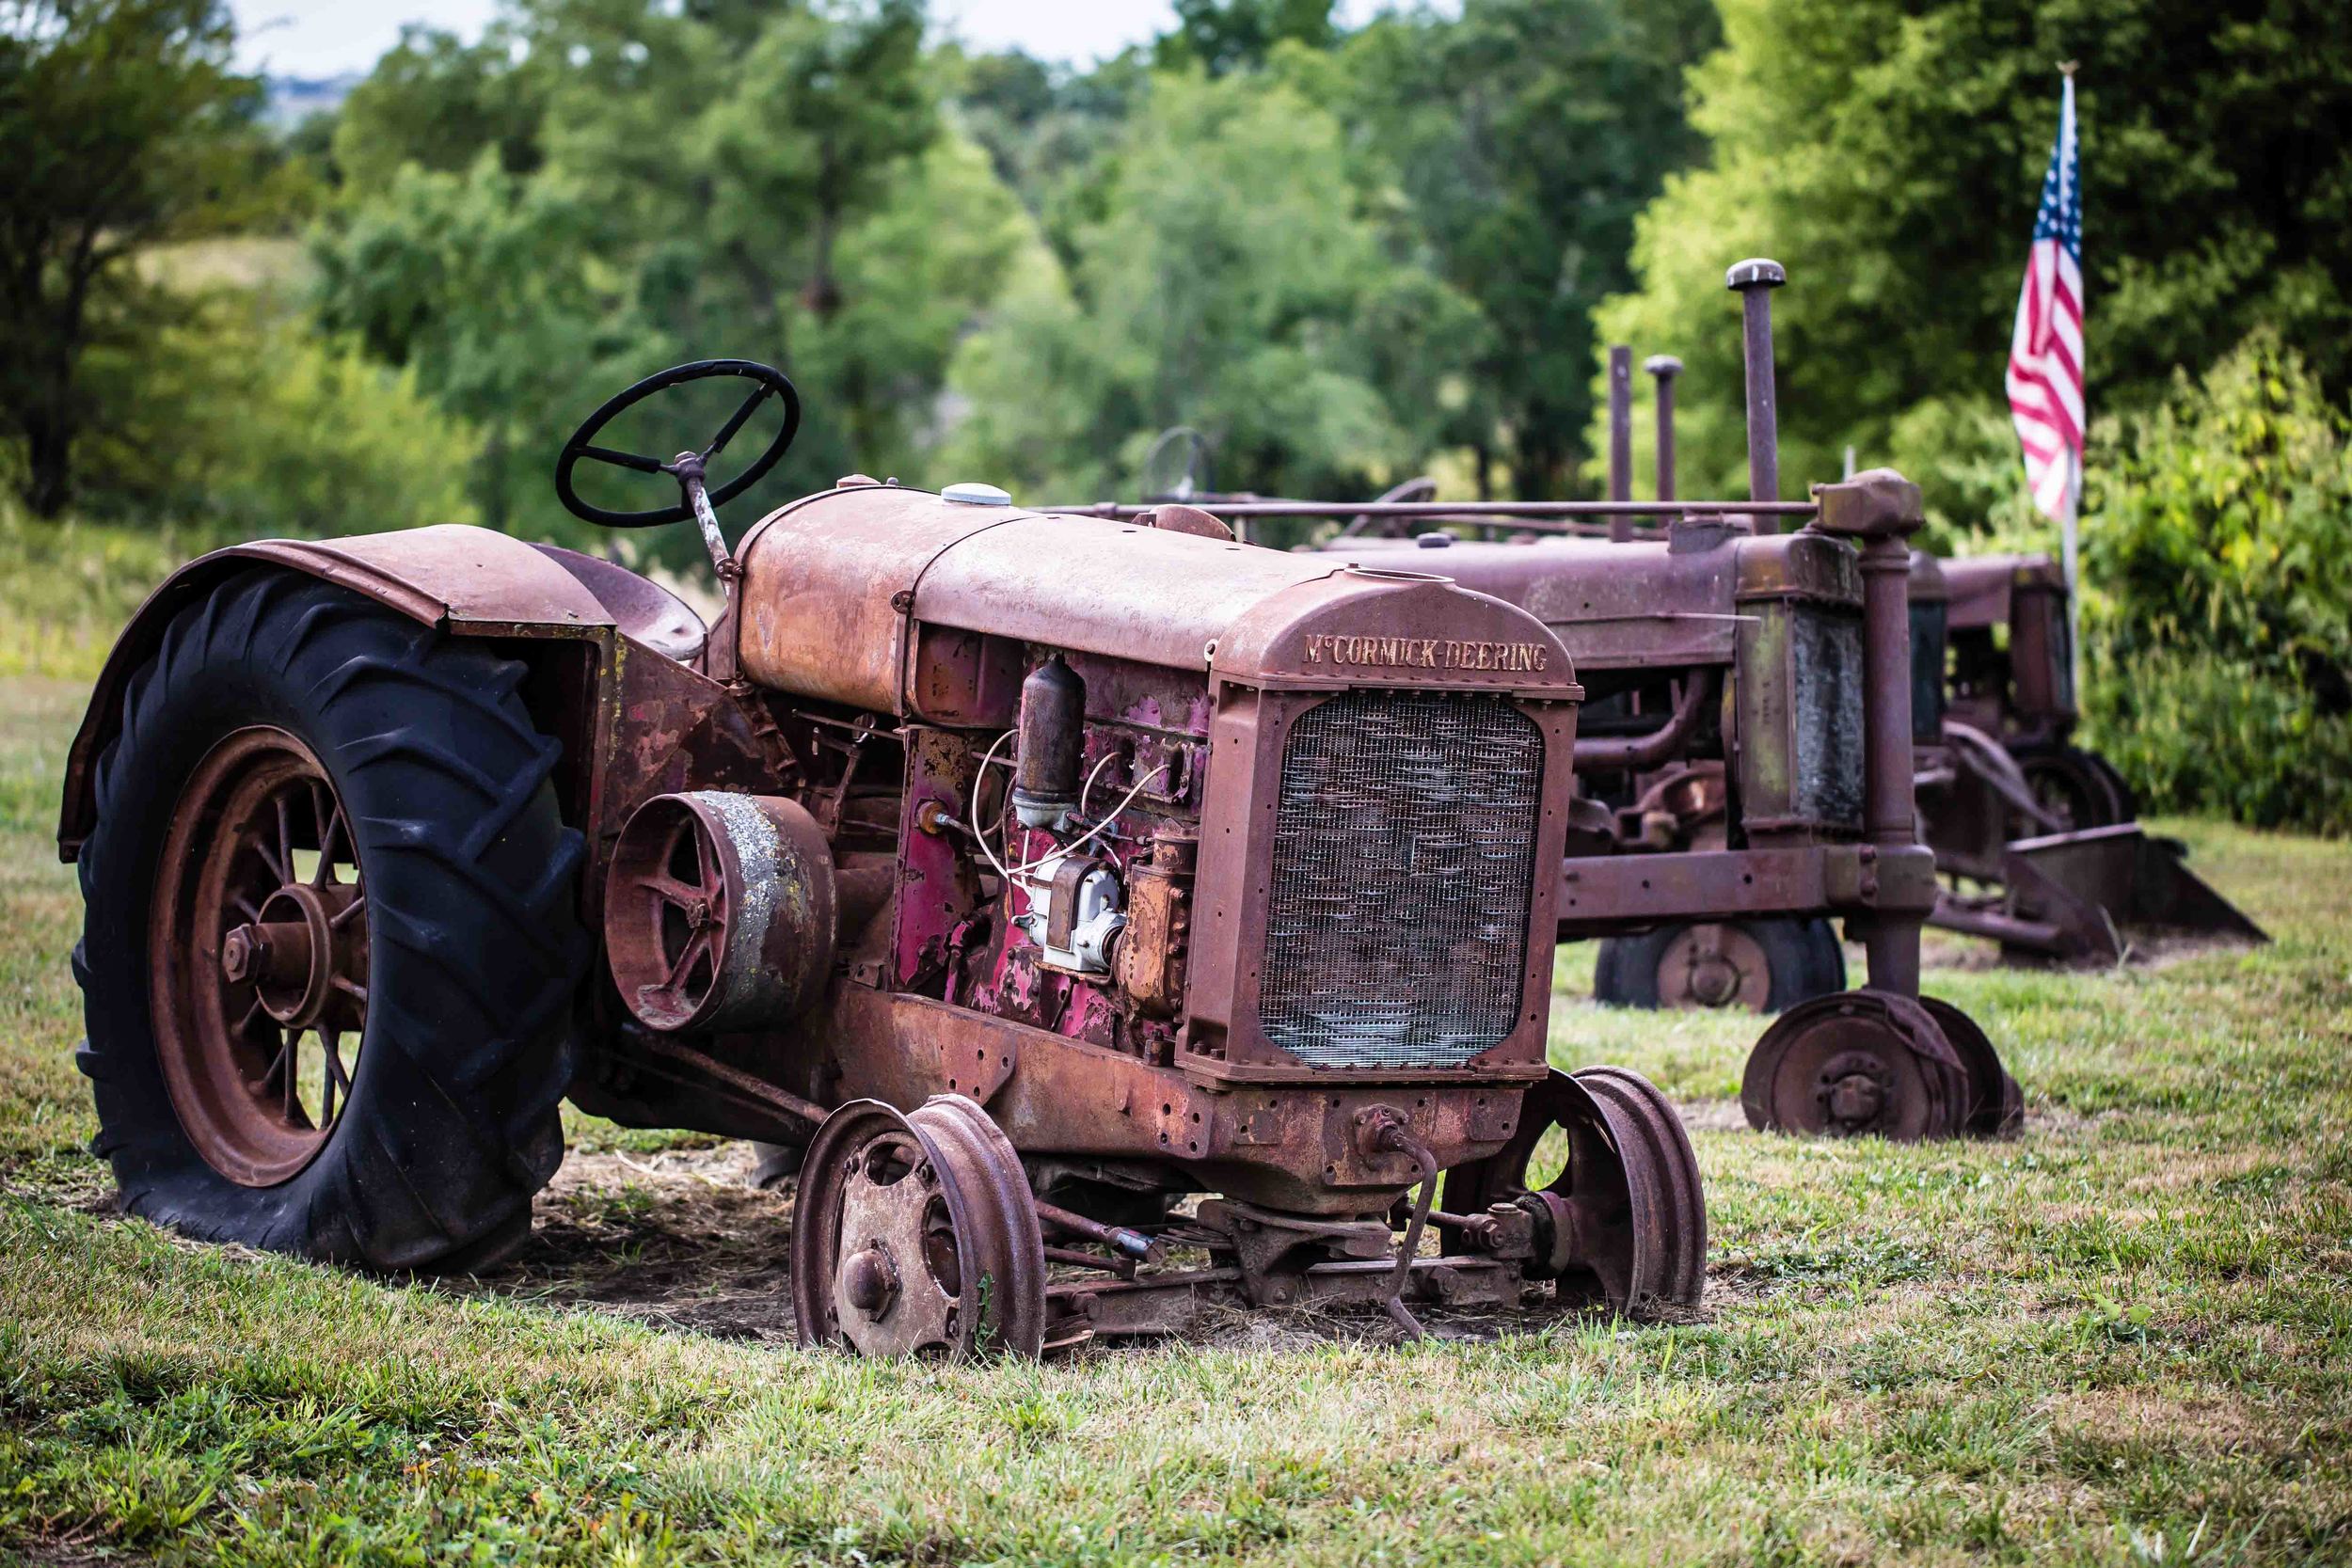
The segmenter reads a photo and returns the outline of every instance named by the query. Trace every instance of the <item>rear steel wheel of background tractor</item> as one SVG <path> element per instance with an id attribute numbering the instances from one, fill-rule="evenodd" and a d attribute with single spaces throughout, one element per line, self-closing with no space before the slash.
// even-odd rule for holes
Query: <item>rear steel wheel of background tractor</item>
<path id="1" fill-rule="evenodd" d="M 2134 819 L 2137 805 L 2126 784 L 2105 760 L 2068 744 L 2045 744 L 2013 747 L 2013 757 L 2035 798 L 2058 825 L 2057 832 L 2071 832 L 2117 824 Z M 2011 836 L 2029 837 L 2043 830 L 2036 828 Z"/>
<path id="2" fill-rule="evenodd" d="M 811 1143 L 802 1170 L 790 1245 L 790 1283 L 799 1339 L 805 1346 L 842 1345 L 869 1357 L 926 1355 L 962 1360 L 993 1354 L 1040 1354 L 1045 1328 L 1045 1265 L 1041 1225 L 1024 1168 L 1010 1143 L 980 1106 L 962 1095 L 935 1096 L 909 1116 L 877 1101 L 851 1101 L 830 1114 Z"/>
<path id="3" fill-rule="evenodd" d="M 1606 1005 L 1638 1007 L 1734 1008 L 1760 1013 L 1777 1012 L 1816 997 L 1846 989 L 1844 951 L 1829 920 L 1815 918 L 1680 924 L 1632 937 L 1602 939 L 1596 964 L 1595 999 Z"/>
<path id="4" fill-rule="evenodd" d="M 549 779 L 558 748 L 535 731 L 516 692 L 524 668 L 323 582 L 263 569 L 230 579 L 172 621 L 154 658 L 129 681 L 120 731 L 100 757 L 97 826 L 78 857 L 87 924 L 74 956 L 88 1033 L 78 1062 L 92 1082 L 101 1128 L 92 1147 L 111 1161 L 126 1209 L 197 1236 L 381 1268 L 484 1267 L 528 1232 L 531 1199 L 563 1158 L 558 1105 L 570 1077 L 573 994 L 587 956 L 575 905 L 581 840 L 561 822 Z"/>
<path id="5" fill-rule="evenodd" d="M 1443 1208 L 1454 1214 L 1478 1214 L 1496 1203 L 1515 1204 L 1534 1215 L 1538 1249 L 1528 1276 L 1597 1286 L 1613 1310 L 1631 1316 L 1646 1315 L 1662 1306 L 1693 1307 L 1704 1293 L 1707 1222 L 1703 1184 L 1688 1137 L 1672 1104 L 1648 1081 L 1627 1069 L 1597 1066 L 1570 1074 L 1554 1069 L 1526 1095 L 1516 1132 L 1502 1150 L 1486 1160 L 1455 1167 L 1446 1174 Z M 1554 1176 L 1546 1168 L 1564 1152 L 1565 1159 Z"/>
<path id="6" fill-rule="evenodd" d="M 1959 1135 L 1966 1131 L 1979 1096 L 1966 1066 L 1929 1008 L 1910 997 L 1866 989 L 1816 999 L 1782 1014 L 1758 1040 L 1746 1065 L 1740 1100 L 1750 1124 L 1756 1129 L 1844 1136 L 1880 1135 L 1898 1142 Z"/>

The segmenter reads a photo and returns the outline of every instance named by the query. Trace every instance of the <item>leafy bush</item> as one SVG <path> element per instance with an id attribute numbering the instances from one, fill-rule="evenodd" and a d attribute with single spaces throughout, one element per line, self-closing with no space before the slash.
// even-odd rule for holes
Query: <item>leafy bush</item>
<path id="1" fill-rule="evenodd" d="M 332 535 L 476 519 L 464 483 L 476 442 L 463 422 L 442 412 L 418 391 L 414 374 L 367 361 L 344 340 L 321 336 L 300 318 L 282 315 L 266 295 L 221 288 L 206 293 L 193 315 L 93 367 L 115 402 L 113 427 L 85 440 L 81 482 L 86 514 L 134 521 L 161 517 L 205 539 Z"/>
<path id="2" fill-rule="evenodd" d="M 2352 832 L 2352 420 L 2329 403 L 2299 356 L 2266 329 L 2254 333 L 2194 385 L 2183 374 L 2163 407 L 2123 428 L 2106 452 L 2092 451 L 2083 532 L 2087 740 L 2108 753 L 2158 809 L 2217 811 L 2249 824 Z"/>

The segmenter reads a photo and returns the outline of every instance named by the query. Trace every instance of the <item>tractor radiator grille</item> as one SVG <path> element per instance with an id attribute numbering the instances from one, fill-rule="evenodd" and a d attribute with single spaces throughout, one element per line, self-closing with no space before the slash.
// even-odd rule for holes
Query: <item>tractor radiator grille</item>
<path id="1" fill-rule="evenodd" d="M 1862 626 L 1858 617 L 1800 605 L 1792 618 L 1791 657 L 1793 742 L 1792 808 L 1796 816 L 1811 822 L 1859 831 L 1862 819 L 1864 756 Z"/>
<path id="2" fill-rule="evenodd" d="M 1518 1020 L 1525 972 L 1545 741 L 1537 724 L 1502 697 L 1372 692 L 1341 694 L 1302 714 L 1288 733 L 1274 832 L 1269 916 L 1259 998 L 1260 1023 L 1270 1041 L 1314 1066 L 1335 1068 L 1455 1067 L 1505 1039 Z"/>

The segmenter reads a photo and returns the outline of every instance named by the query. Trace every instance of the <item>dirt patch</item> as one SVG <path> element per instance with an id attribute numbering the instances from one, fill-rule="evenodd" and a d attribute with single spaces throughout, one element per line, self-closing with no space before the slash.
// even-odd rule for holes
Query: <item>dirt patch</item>
<path id="1" fill-rule="evenodd" d="M 532 1235 L 505 1264 L 474 1281 L 473 1288 L 507 1296 L 607 1311 L 662 1327 L 787 1344 L 794 1336 L 787 1285 L 787 1249 L 792 1206 L 788 1196 L 751 1186 L 751 1146 L 737 1144 L 648 1154 L 573 1152 L 536 1203 Z"/>

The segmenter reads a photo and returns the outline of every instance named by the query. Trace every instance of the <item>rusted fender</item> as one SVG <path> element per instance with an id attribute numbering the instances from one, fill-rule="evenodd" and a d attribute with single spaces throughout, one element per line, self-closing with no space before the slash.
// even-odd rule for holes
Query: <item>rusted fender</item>
<path id="1" fill-rule="evenodd" d="M 396 532 L 319 541 L 260 540 L 214 551 L 181 567 L 149 596 L 119 635 L 96 682 L 88 708 L 68 757 L 58 835 L 60 859 L 72 863 L 95 822 L 94 772 L 97 757 L 119 728 L 123 688 L 131 675 L 154 654 L 173 616 L 229 578 L 257 563 L 277 565 L 341 585 L 421 622 L 462 636 L 586 638 L 610 636 L 616 628 L 613 614 L 555 555 L 496 531 L 463 525 L 440 525 Z"/>

